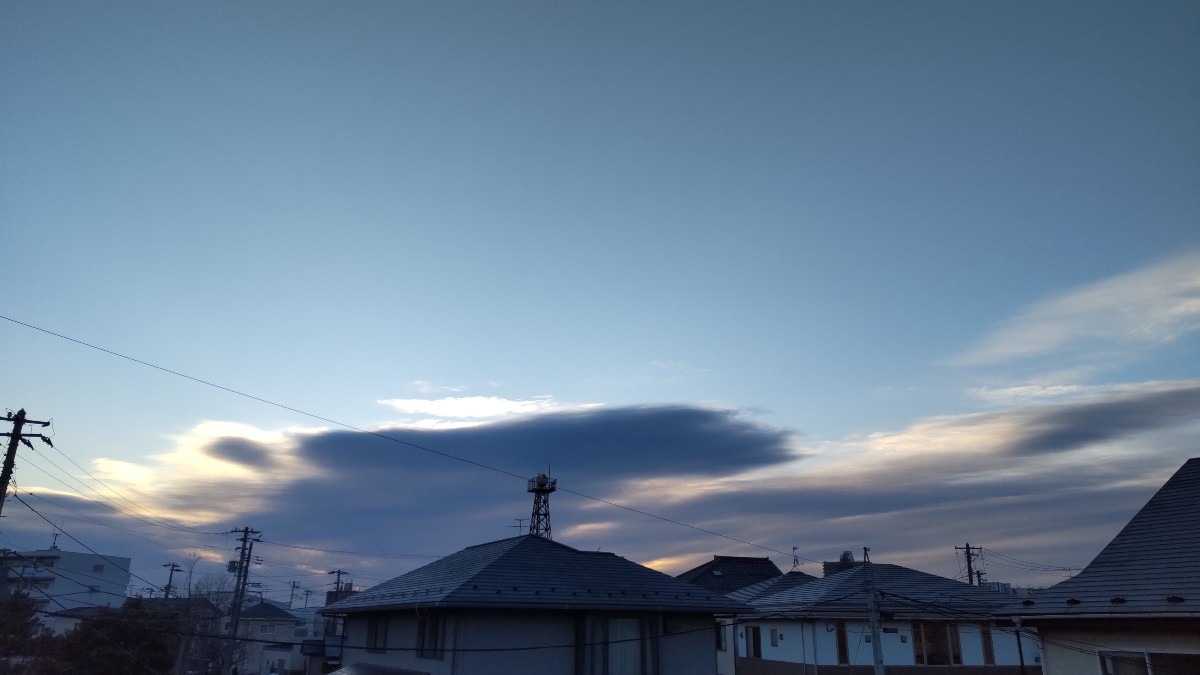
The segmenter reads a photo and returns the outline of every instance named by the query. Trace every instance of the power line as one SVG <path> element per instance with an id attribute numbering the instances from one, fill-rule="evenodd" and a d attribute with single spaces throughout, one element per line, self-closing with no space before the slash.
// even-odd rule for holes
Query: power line
<path id="1" fill-rule="evenodd" d="M 258 396 L 161 366 L 3 315 L 0 319 L 131 362 L 235 395 L 341 427 L 459 462 L 521 480 L 528 480 L 525 476 L 497 467 L 418 444 L 375 431 L 370 430 Z M 794 554 L 680 521 L 622 504 L 565 488 L 559 488 L 564 492 L 589 500 L 720 538 L 787 556 Z M 815 563 L 819 561 L 801 556 L 796 556 L 806 561 Z"/>
<path id="2" fill-rule="evenodd" d="M 133 501 L 126 496 L 97 477 L 76 462 L 58 447 L 52 445 L 51 447 L 87 476 L 130 505 L 151 517 L 164 522 L 161 526 L 200 534 L 223 534 L 212 532 L 205 532 L 176 523 L 170 519 L 159 515 Z M 95 489 L 88 487 L 92 492 L 109 502 L 116 503 Z M 54 430 L 52 418 L 51 421 L 51 430 Z M 77 481 L 83 486 L 83 481 Z"/>
<path id="3" fill-rule="evenodd" d="M 127 568 L 121 566 L 106 556 L 99 553 L 51 521 L 26 502 L 20 498 L 19 494 L 14 494 L 13 497 L 31 511 L 43 519 L 55 529 L 92 553 L 98 556 L 118 569 L 158 590 L 162 589 L 155 584 L 132 572 Z"/>

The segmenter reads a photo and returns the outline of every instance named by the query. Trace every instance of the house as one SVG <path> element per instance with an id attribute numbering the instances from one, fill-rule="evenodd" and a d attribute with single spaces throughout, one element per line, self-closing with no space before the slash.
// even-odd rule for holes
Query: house
<path id="1" fill-rule="evenodd" d="M 271 602 L 261 602 L 242 610 L 239 616 L 238 627 L 238 637 L 242 639 L 238 658 L 239 672 L 245 675 L 266 675 L 270 673 L 302 673 L 304 669 L 304 657 L 301 653 L 300 643 L 305 633 L 304 621 Z"/>
<path id="2" fill-rule="evenodd" d="M 1200 457 L 1186 462 L 1081 573 L 1006 609 L 1027 625 L 1036 627 L 1043 640 L 1046 674 L 1091 675 L 1135 675 L 1200 672 Z"/>
<path id="3" fill-rule="evenodd" d="M 585 675 L 715 675 L 714 616 L 749 609 L 717 594 L 606 552 L 581 551 L 533 534 L 473 546 L 326 607 L 323 614 L 344 616 L 345 628 L 340 673 L 374 672 L 365 667 L 391 668 L 380 672 L 438 675 L 461 674 L 547 673 Z"/>
<path id="4" fill-rule="evenodd" d="M 765 557 L 746 557 L 714 555 L 712 560 L 675 577 L 728 596 L 747 587 L 759 587 L 774 580 L 786 580 L 790 583 L 802 583 L 817 578 L 797 571 L 784 575 L 775 564 Z M 733 642 L 736 621 L 731 617 L 717 619 L 717 632 L 718 656 L 717 669 L 718 675 L 732 675 L 736 668 L 734 652 L 727 647 Z"/>
<path id="5" fill-rule="evenodd" d="M 43 613 L 46 629 L 60 633 L 77 622 L 77 618 L 62 616 L 65 621 L 61 625 L 54 613 L 81 607 L 119 607 L 126 601 L 126 592 L 130 579 L 131 558 L 65 551 L 53 547 L 49 549 L 23 552 L 6 551 L 0 552 L 0 561 L 4 566 L 8 589 L 23 590 L 36 602 L 38 611 Z"/>
<path id="6" fill-rule="evenodd" d="M 874 660 L 868 616 L 867 582 L 874 584 L 880 621 L 879 645 L 887 672 L 894 675 L 973 673 L 982 672 L 998 675 L 1039 672 L 1036 636 L 1026 634 L 1019 649 L 1014 627 L 1008 621 L 995 619 L 992 613 L 1010 603 L 1011 597 L 991 590 L 896 565 L 861 562 L 819 579 L 785 576 L 736 591 L 728 597 L 754 607 L 755 612 L 740 615 L 730 647 L 735 650 L 737 675 L 760 675 L 794 673 L 832 675 L 869 672 Z"/>
<path id="7" fill-rule="evenodd" d="M 747 557 L 714 555 L 712 560 L 676 576 L 676 578 L 724 595 L 759 582 L 778 577 L 783 573 L 768 557 Z"/>

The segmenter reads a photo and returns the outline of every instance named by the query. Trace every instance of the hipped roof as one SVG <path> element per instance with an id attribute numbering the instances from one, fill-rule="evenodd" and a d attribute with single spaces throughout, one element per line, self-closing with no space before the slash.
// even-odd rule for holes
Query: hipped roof
<path id="1" fill-rule="evenodd" d="M 809 617 L 864 617 L 867 611 L 866 574 L 872 574 L 875 588 L 879 593 L 878 609 L 885 615 L 947 620 L 982 620 L 1011 601 L 1011 596 L 982 587 L 971 585 L 893 564 L 870 563 L 859 565 L 850 569 L 773 593 L 764 593 L 744 600 L 762 614 L 779 614 Z"/>
<path id="2" fill-rule="evenodd" d="M 714 556 L 712 560 L 681 574 L 675 578 L 698 585 L 720 594 L 726 594 L 759 582 L 776 577 L 782 574 L 778 567 L 767 557 Z"/>
<path id="3" fill-rule="evenodd" d="M 464 608 L 659 611 L 717 614 L 733 614 L 746 608 L 718 594 L 605 552 L 582 551 L 538 536 L 526 535 L 470 547 L 330 605 L 322 613 L 337 614 L 405 608 Z"/>

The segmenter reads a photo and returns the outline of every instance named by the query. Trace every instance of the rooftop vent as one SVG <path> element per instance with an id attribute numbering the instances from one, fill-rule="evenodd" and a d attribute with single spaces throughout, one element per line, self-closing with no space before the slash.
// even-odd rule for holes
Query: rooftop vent
<path id="1" fill-rule="evenodd" d="M 1067 605 L 1071 606 L 1075 606 L 1081 604 L 1081 601 L 1075 598 L 1071 598 L 1066 601 Z"/>
<path id="2" fill-rule="evenodd" d="M 1166 598 L 1167 602 L 1174 604 L 1176 604 L 1184 602 L 1184 598 L 1180 596 L 1176 595 L 1171 595 Z"/>

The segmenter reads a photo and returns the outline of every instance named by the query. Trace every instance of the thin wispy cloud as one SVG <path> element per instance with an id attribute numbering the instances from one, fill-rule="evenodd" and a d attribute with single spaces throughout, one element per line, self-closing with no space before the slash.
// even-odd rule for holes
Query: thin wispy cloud
<path id="1" fill-rule="evenodd" d="M 1003 363 L 1049 354 L 1072 348 L 1100 348 L 1133 344 L 1152 345 L 1168 343 L 1200 330 L 1200 251 L 1177 256 L 1139 270 L 1087 285 L 1027 308 L 981 341 L 977 346 L 952 360 L 959 365 L 979 365 Z"/>
<path id="2" fill-rule="evenodd" d="M 470 396 L 468 397 L 448 397 L 433 399 L 382 399 L 378 403 L 389 406 L 405 414 L 424 415 L 440 418 L 465 419 L 507 417 L 545 413 L 565 409 L 569 407 L 554 400 L 549 396 L 526 399 L 512 399 L 495 396 Z"/>

